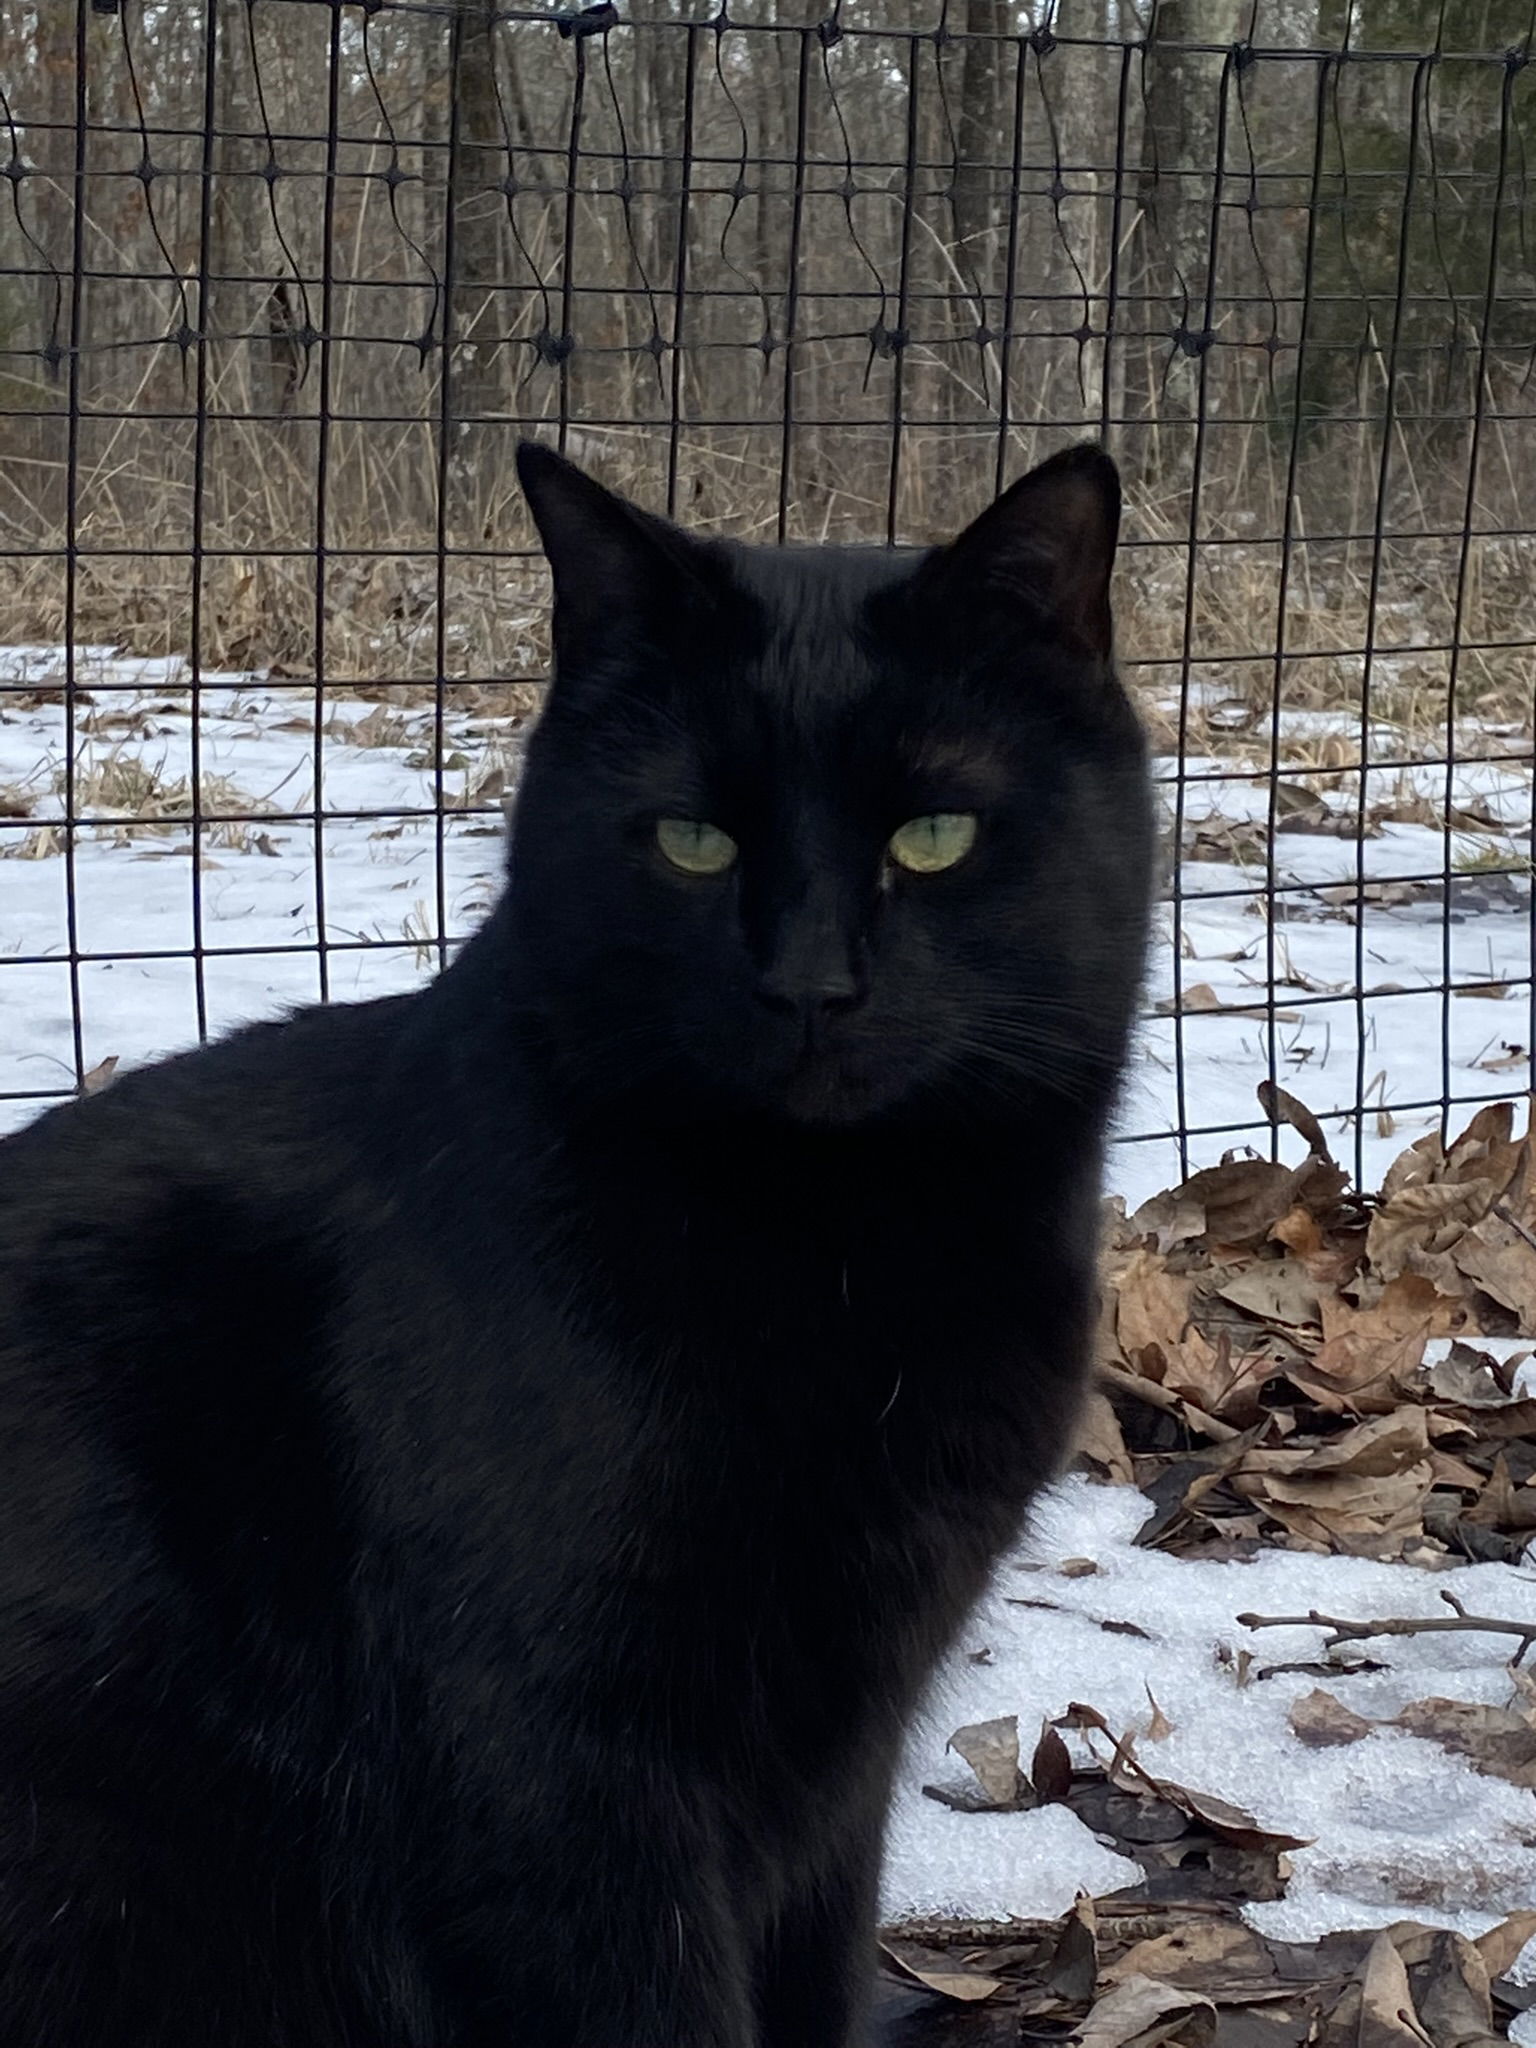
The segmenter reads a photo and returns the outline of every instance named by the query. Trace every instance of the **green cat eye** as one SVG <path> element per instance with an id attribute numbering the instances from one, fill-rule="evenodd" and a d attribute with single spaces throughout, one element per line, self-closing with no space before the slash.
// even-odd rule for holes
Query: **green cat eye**
<path id="1" fill-rule="evenodd" d="M 971 850 L 977 834 L 977 819 L 973 813 L 936 813 L 914 819 L 901 826 L 892 836 L 888 845 L 889 856 L 898 865 L 916 874 L 934 874 L 954 866 Z"/>
<path id="2" fill-rule="evenodd" d="M 697 876 L 713 876 L 726 872 L 735 861 L 738 850 L 734 841 L 720 829 L 704 821 L 683 819 L 663 818 L 656 825 L 656 842 L 664 857 L 681 872 Z"/>

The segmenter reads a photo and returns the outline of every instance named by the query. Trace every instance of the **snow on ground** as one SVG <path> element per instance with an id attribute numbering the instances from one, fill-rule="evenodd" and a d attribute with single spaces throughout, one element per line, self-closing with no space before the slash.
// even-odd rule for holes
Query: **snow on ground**
<path id="1" fill-rule="evenodd" d="M 1245 1804 L 1270 1826 L 1318 1839 L 1298 1856 L 1288 1898 L 1251 1911 L 1266 1932 L 1295 1937 L 1412 1914 L 1477 1930 L 1536 1896 L 1536 1801 L 1415 1737 L 1383 1731 L 1340 1751 L 1303 1751 L 1288 1729 L 1287 1706 L 1317 1680 L 1293 1675 L 1237 1687 L 1216 1653 L 1252 1646 L 1265 1663 L 1317 1655 L 1315 1630 L 1245 1637 L 1236 1612 L 1430 1613 L 1449 1584 L 1475 1609 L 1536 1619 L 1536 1573 L 1484 1565 L 1450 1574 L 1275 1551 L 1247 1564 L 1194 1563 L 1130 1546 L 1146 1506 L 1136 1493 L 1069 1482 L 1045 1499 L 1030 1542 L 976 1616 L 915 1734 L 893 1820 L 886 1903 L 893 1913 L 1056 1914 L 1080 1887 L 1110 1891 L 1133 1874 L 1065 1809 L 1014 1815 L 957 1814 L 921 1796 L 923 1782 L 964 1771 L 943 1745 L 958 1724 L 1017 1712 L 1027 1751 L 1038 1718 L 1084 1700 L 1121 1728 L 1146 1728 L 1148 1684 L 1175 1731 L 1155 1752 L 1158 1773 Z M 197 910 L 188 826 L 121 820 L 81 830 L 73 861 L 77 947 L 85 954 L 176 953 L 201 936 L 207 1026 L 214 1033 L 319 995 L 315 942 L 324 929 L 333 999 L 355 999 L 417 985 L 437 967 L 440 902 L 449 938 L 471 931 L 499 886 L 503 836 L 492 770 L 515 771 L 516 723 L 447 706 L 441 755 L 449 816 L 435 820 L 434 712 L 350 700 L 327 703 L 317 748 L 313 689 L 251 677 L 203 677 L 197 733 L 205 812 L 258 811 L 254 824 L 204 827 Z M 1275 925 L 1278 1077 L 1324 1115 L 1373 1083 L 1388 1105 L 1439 1098 L 1442 1018 L 1448 1018 L 1454 1093 L 1520 1095 L 1529 1085 L 1529 989 L 1441 1001 L 1436 982 L 1529 982 L 1531 909 L 1527 875 L 1492 875 L 1490 865 L 1522 866 L 1532 808 L 1529 765 L 1469 763 L 1450 779 L 1452 801 L 1507 828 L 1459 831 L 1391 820 L 1367 840 L 1284 832 L 1274 838 L 1275 880 L 1310 884 Z M 36 1113 L 24 1094 L 74 1085 L 65 859 L 58 831 L 68 744 L 63 706 L 0 694 L 0 1131 Z M 1248 761 L 1194 760 L 1184 808 L 1185 845 L 1202 828 L 1220 856 L 1182 863 L 1183 983 L 1228 1004 L 1262 1001 L 1270 937 L 1255 900 L 1267 863 L 1243 823 L 1267 816 L 1268 785 L 1235 774 Z M 84 808 L 102 813 L 173 793 L 193 771 L 193 727 L 184 665 L 79 649 L 75 773 Z M 1172 1019 L 1157 1015 L 1143 1031 L 1121 1119 L 1127 1134 L 1196 1124 L 1256 1123 L 1255 1084 L 1269 1070 L 1263 1018 L 1215 1011 L 1185 1018 L 1181 1098 Z M 197 978 L 187 959 L 104 959 L 79 967 L 84 1063 L 141 1061 L 196 1042 Z M 1497 1640 L 1467 1634 L 1377 1645 L 1390 1670 L 1336 1686 L 1362 1712 L 1381 1715 L 1428 1693 L 1502 1702 L 1510 1693 Z M 1178 1177 L 1178 1149 L 1166 1140 L 1115 1147 L 1110 1180 L 1133 1204 Z M 1445 770 L 1373 769 L 1366 801 L 1444 802 Z M 1330 887 L 1443 872 L 1450 848 L 1451 921 L 1439 881 L 1388 889 L 1356 924 Z M 1368 1180 L 1437 1115 L 1417 1109 L 1371 1127 L 1364 1146 Z M 64 668 L 59 648 L 0 649 L 0 680 L 56 687 Z M 1162 908 L 1150 1000 L 1166 1004 L 1174 992 L 1171 907 Z M 1351 723 L 1297 713 L 1287 733 L 1311 739 Z M 1054 1567 L 1071 1555 L 1097 1559 L 1096 1575 L 1064 1578 Z M 1138 1622 L 1152 1640 L 1104 1634 L 1098 1619 Z M 1352 987 L 1371 988 L 1362 1052 Z M 1019 1590 L 1062 1613 L 1008 1605 Z M 1493 734 L 1483 752 L 1514 751 L 1519 740 Z M 1197 1165 L 1231 1139 L 1194 1144 Z"/>
<path id="2" fill-rule="evenodd" d="M 1387 822 L 1365 841 L 1285 830 L 1275 836 L 1274 880 L 1313 886 L 1285 897 L 1271 940 L 1256 897 L 1267 876 L 1263 847 L 1244 826 L 1267 815 L 1268 784 L 1242 776 L 1263 757 L 1192 760 L 1182 819 L 1185 845 L 1203 834 L 1202 857 L 1182 863 L 1182 985 L 1226 1006 L 1262 1003 L 1272 942 L 1277 979 L 1276 1074 L 1326 1118 L 1365 1091 L 1388 1106 L 1438 1100 L 1443 1011 L 1448 1023 L 1453 1093 L 1519 1095 L 1529 1086 L 1529 987 L 1442 1002 L 1435 983 L 1520 983 L 1530 976 L 1531 903 L 1527 876 L 1488 869 L 1527 866 L 1532 783 L 1528 763 L 1470 762 L 1454 771 L 1449 790 L 1460 811 L 1507 822 L 1502 830 Z M 255 824 L 204 828 L 197 912 L 207 1028 L 215 1032 L 320 994 L 314 947 L 324 927 L 331 997 L 350 1000 L 416 985 L 438 965 L 438 938 L 470 932 L 499 887 L 503 828 L 486 769 L 514 770 L 520 735 L 513 720 L 446 708 L 441 752 L 447 819 L 436 820 L 433 709 L 330 700 L 317 748 L 313 688 L 252 677 L 204 676 L 197 729 L 205 812 L 259 811 Z M 65 860 L 58 832 L 68 745 L 64 708 L 0 696 L 0 1098 L 71 1086 L 74 1078 Z M 185 665 L 83 647 L 77 655 L 76 784 L 95 815 L 125 807 L 122 768 L 148 770 L 163 794 L 191 776 L 193 728 Z M 1155 1014 L 1145 1027 L 1126 1091 L 1120 1127 L 1127 1136 L 1240 1123 L 1249 1142 L 1267 1143 L 1253 1092 L 1269 1063 L 1265 1017 L 1214 1009 L 1182 1018 L 1183 1090 L 1173 1018 Z M 186 824 L 122 821 L 81 830 L 74 858 L 77 948 L 86 954 L 179 952 L 194 938 L 194 875 Z M 127 1064 L 196 1042 L 198 974 L 188 959 L 86 960 L 78 970 L 86 1067 L 114 1054 Z M 1134 1203 L 1179 1176 L 1178 1145 L 1167 1137 L 1116 1147 L 1111 1182 Z M 1446 771 L 1385 766 L 1369 772 L 1366 803 L 1444 803 Z M 1436 1117 L 1432 1109 L 1404 1108 L 1365 1133 L 1367 1179 Z M 55 687 L 64 671 L 60 648 L 0 649 L 0 680 Z M 1173 907 L 1162 905 L 1149 991 L 1154 1007 L 1174 997 Z M 1285 728 L 1296 744 L 1351 734 L 1350 719 L 1297 711 Z M 33 1105 L 0 1099 L 0 1129 L 23 1122 Z M 1233 1137 L 1194 1140 L 1193 1163 L 1211 1161 Z M 1354 886 L 1386 887 L 1354 922 Z M 1493 732 L 1479 752 L 1514 752 L 1519 739 Z M 1352 810 L 1358 786 L 1348 777 L 1328 801 Z M 1363 1052 L 1353 987 L 1367 987 Z M 1452 865 L 1450 922 L 1439 876 Z M 7 822 L 6 793 L 27 809 Z"/>
<path id="3" fill-rule="evenodd" d="M 892 1818 L 884 1903 L 890 1916 L 1048 1917 L 1068 1909 L 1078 1888 L 1101 1894 L 1138 1881 L 1140 1874 L 1063 1808 L 1000 1814 L 958 1812 L 922 1796 L 923 1783 L 966 1784 L 968 1768 L 944 1746 L 957 1726 L 1016 1713 L 1026 1760 L 1042 1721 L 1079 1702 L 1095 1707 L 1118 1733 L 1138 1732 L 1141 1761 L 1159 1777 L 1242 1805 L 1270 1830 L 1316 1839 L 1295 1854 L 1286 1898 L 1246 1909 L 1260 1931 L 1285 1940 L 1418 1918 L 1476 1934 L 1536 1898 L 1536 1798 L 1413 1735 L 1382 1729 L 1345 1748 L 1306 1749 L 1289 1728 L 1293 1700 L 1321 1684 L 1369 1719 L 1388 1717 L 1412 1701 L 1434 1696 L 1509 1705 L 1508 1639 L 1468 1633 L 1372 1641 L 1364 1646 L 1385 1671 L 1327 1679 L 1296 1672 L 1237 1684 L 1234 1661 L 1247 1649 L 1258 1667 L 1320 1658 L 1324 1632 L 1308 1627 L 1248 1632 L 1237 1614 L 1445 1615 L 1441 1590 L 1453 1591 L 1470 1612 L 1536 1622 L 1536 1572 L 1488 1564 L 1432 1574 L 1407 1566 L 1271 1550 L 1247 1562 L 1202 1563 L 1132 1546 L 1151 1505 L 1137 1491 L 1070 1478 L 1038 1503 L 1029 1537 L 968 1625 L 913 1733 Z M 1151 1744 L 1149 1687 L 1174 1733 Z M 1136 1623 L 1149 1639 L 1104 1633 L 1100 1621 Z M 1088 1558 L 1099 1567 L 1089 1576 L 1062 1575 L 1063 1562 Z M 1052 1601 L 1061 1612 L 1008 1604 L 1019 1599 Z"/>

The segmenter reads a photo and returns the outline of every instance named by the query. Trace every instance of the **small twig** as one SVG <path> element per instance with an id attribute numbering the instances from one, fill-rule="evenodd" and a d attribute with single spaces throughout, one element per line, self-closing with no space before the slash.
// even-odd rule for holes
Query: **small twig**
<path id="1" fill-rule="evenodd" d="M 1098 1366 L 1099 1377 L 1108 1385 L 1127 1396 L 1169 1413 L 1219 1443 L 1234 1440 L 1240 1433 L 1237 1429 L 1207 1414 L 1160 1384 L 1146 1379 L 1128 1369 L 1106 1361 Z"/>
<path id="2" fill-rule="evenodd" d="M 1529 1248 L 1536 1251 L 1536 1238 L 1503 1202 L 1496 1202 L 1493 1206 L 1493 1213 L 1519 1236 Z"/>
<path id="3" fill-rule="evenodd" d="M 1333 1630 L 1323 1646 L 1328 1649 L 1345 1642 L 1385 1636 L 1405 1637 L 1432 1632 L 1482 1631 L 1520 1637 L 1520 1646 L 1511 1662 L 1518 1666 L 1536 1642 L 1536 1622 L 1527 1623 L 1468 1614 L 1457 1596 L 1442 1589 L 1441 1597 L 1454 1611 L 1447 1617 L 1390 1617 L 1364 1621 L 1354 1621 L 1313 1611 L 1303 1615 L 1273 1616 L 1245 1613 L 1235 1617 L 1239 1624 L 1255 1630 L 1283 1626 L 1311 1626 Z"/>

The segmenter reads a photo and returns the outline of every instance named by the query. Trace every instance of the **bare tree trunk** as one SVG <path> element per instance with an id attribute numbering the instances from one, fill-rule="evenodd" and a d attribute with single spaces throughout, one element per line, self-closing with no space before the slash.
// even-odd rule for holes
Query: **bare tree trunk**
<path id="1" fill-rule="evenodd" d="M 507 240 L 503 178 L 507 175 L 506 140 L 496 82 L 493 0 L 459 0 L 452 78 L 456 130 L 448 170 L 448 201 L 451 214 L 452 275 L 447 280 L 449 319 L 455 345 L 444 372 L 452 377 L 451 412 L 462 433 L 464 422 L 507 410 L 506 351 L 499 345 L 496 282 L 504 274 Z M 456 454 L 468 456 L 470 444 L 462 443 Z"/>
<path id="2" fill-rule="evenodd" d="M 1166 475 L 1183 468 L 1193 440 L 1188 430 L 1169 436 L 1160 424 L 1189 420 L 1195 413 L 1215 229 L 1221 96 L 1226 54 L 1240 34 L 1241 0 L 1156 0 L 1145 50 L 1145 122 L 1139 183 L 1138 263 L 1130 269 L 1141 294 L 1145 342 L 1129 351 L 1128 402 L 1148 421 L 1138 464 L 1143 476 Z"/>
<path id="3" fill-rule="evenodd" d="M 223 409 L 289 414 L 294 408 L 305 362 L 300 335 L 304 322 L 274 215 L 276 184 L 269 180 L 269 147 L 264 140 L 256 55 L 251 44 L 251 15 L 241 0 L 206 0 L 216 10 L 214 183 L 208 255 L 209 287 L 202 320 L 206 331 L 219 337 L 211 352 L 212 380 Z M 275 96 L 292 110 L 293 98 L 274 74 L 277 62 L 269 50 L 262 65 L 261 84 L 269 105 Z M 313 44 L 308 38 L 305 46 L 284 53 L 284 67 L 302 75 Z M 318 110 L 324 105 L 323 72 Z"/>
<path id="4" fill-rule="evenodd" d="M 973 282 L 988 307 L 999 287 L 997 230 L 1002 213 L 1003 175 L 991 167 L 1009 161 L 1012 147 L 1011 91 L 1014 53 L 1008 41 L 1014 12 L 1009 0 L 966 0 L 964 55 L 952 199 L 959 269 L 967 282 Z"/>
<path id="5" fill-rule="evenodd" d="M 1109 283 L 1119 76 L 1118 54 L 1113 50 L 1109 0 L 1060 0 L 1051 22 L 1060 41 L 1054 51 L 1039 60 L 1061 171 L 1061 195 L 1049 202 L 1044 247 L 1023 281 L 1023 290 L 1038 288 L 1048 293 L 1047 324 L 1059 337 L 1084 328 L 1103 331 L 1115 309 L 1101 297 Z M 1119 414 L 1124 392 L 1106 389 L 1106 379 L 1121 384 L 1121 351 L 1107 352 L 1103 340 L 1061 341 L 1058 369 L 1045 395 L 1047 408 L 1057 418 L 1079 410 L 1087 421 L 1100 411 Z"/>

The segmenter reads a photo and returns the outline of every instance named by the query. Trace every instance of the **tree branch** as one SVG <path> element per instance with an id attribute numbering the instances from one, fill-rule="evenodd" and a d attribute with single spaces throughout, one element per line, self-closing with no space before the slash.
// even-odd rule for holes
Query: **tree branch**
<path id="1" fill-rule="evenodd" d="M 1235 1616 L 1238 1623 L 1253 1630 L 1283 1626 L 1315 1626 L 1333 1631 L 1324 1645 L 1328 1649 L 1345 1642 L 1388 1636 L 1406 1637 L 1424 1633 L 1477 1631 L 1516 1636 L 1521 1643 L 1512 1661 L 1518 1666 L 1536 1641 L 1536 1624 L 1468 1614 L 1456 1596 L 1442 1589 L 1441 1598 L 1454 1610 L 1451 1616 L 1427 1617 L 1388 1617 L 1360 1622 L 1313 1611 L 1303 1615 L 1273 1616 L 1245 1613 Z"/>

